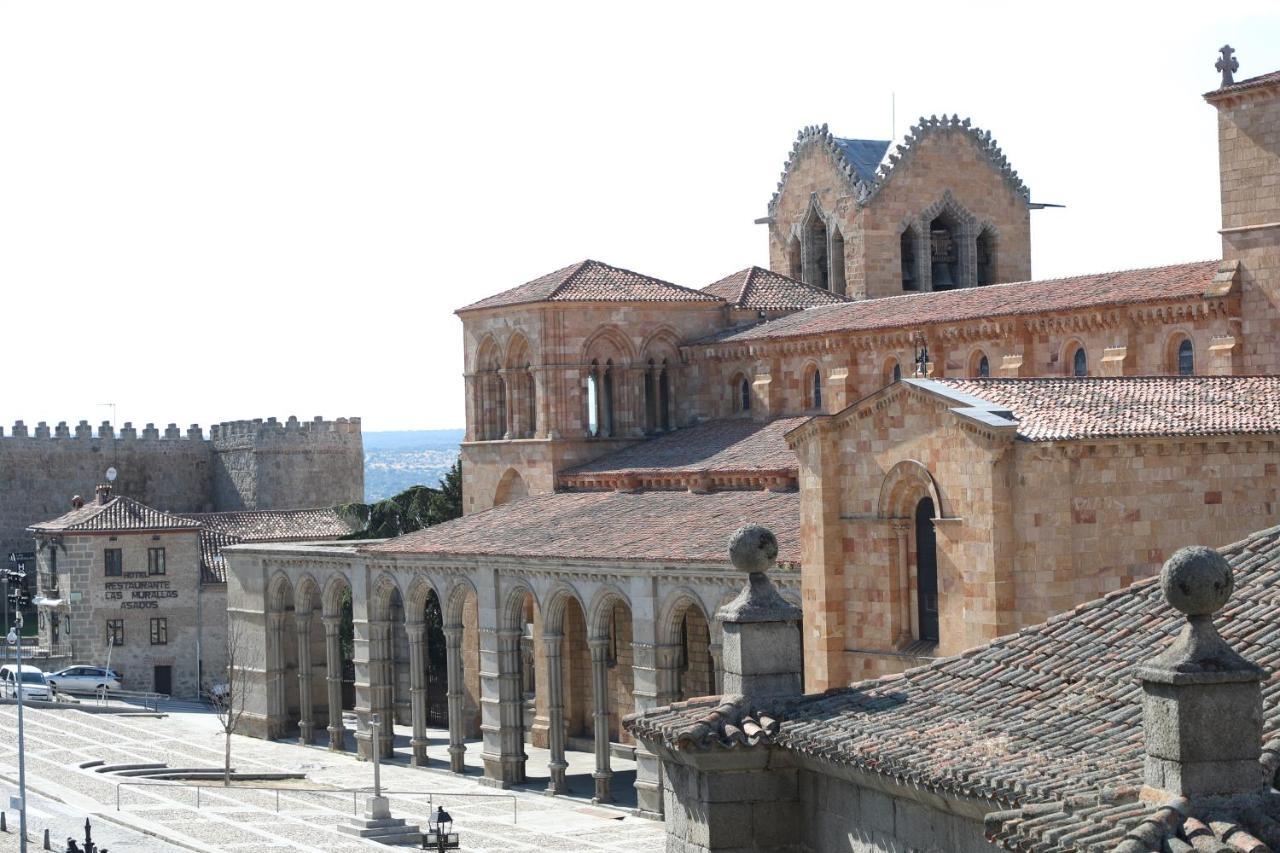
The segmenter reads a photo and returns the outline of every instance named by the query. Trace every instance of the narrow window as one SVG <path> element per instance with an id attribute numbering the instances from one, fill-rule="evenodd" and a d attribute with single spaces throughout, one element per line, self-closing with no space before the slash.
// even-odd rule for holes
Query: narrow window
<path id="1" fill-rule="evenodd" d="M 107 620 L 107 636 L 108 644 L 112 646 L 122 646 L 124 641 L 124 621 L 120 619 Z"/>
<path id="2" fill-rule="evenodd" d="M 105 575 L 109 577 L 118 577 L 123 575 L 122 550 L 118 548 L 109 548 L 104 550 L 104 557 Z"/>
<path id="3" fill-rule="evenodd" d="M 1194 375 L 1194 352 L 1193 345 L 1190 339 L 1183 339 L 1178 347 L 1177 356 L 1177 362 L 1178 374 L 1184 376 Z"/>
<path id="4" fill-rule="evenodd" d="M 846 293 L 846 286 L 844 247 L 844 241 L 838 227 L 833 227 L 830 240 L 830 279 L 832 292 L 842 295 Z"/>
<path id="5" fill-rule="evenodd" d="M 161 617 L 150 619 L 150 645 L 167 645 L 167 618 Z"/>
<path id="6" fill-rule="evenodd" d="M 825 290 L 830 290 L 828 254 L 827 227 L 820 217 L 813 215 L 805 228 L 804 281 L 812 286 Z"/>
<path id="7" fill-rule="evenodd" d="M 659 414 L 658 423 L 661 430 L 665 432 L 671 430 L 671 402 L 670 379 L 665 359 L 658 374 L 658 400 Z"/>
<path id="8" fill-rule="evenodd" d="M 933 521 L 935 510 L 932 500 L 926 497 L 918 503 L 915 511 L 917 616 L 920 640 L 937 642 L 939 638 L 939 611 L 938 578 L 936 547 L 936 534 Z"/>
<path id="9" fill-rule="evenodd" d="M 1088 375 L 1087 360 L 1087 356 L 1082 345 L 1076 348 L 1073 357 L 1073 364 L 1072 369 L 1074 377 L 1084 377 Z"/>
<path id="10" fill-rule="evenodd" d="M 931 222 L 929 228 L 932 290 L 946 290 L 962 286 L 959 268 L 960 229 L 950 215 L 944 212 Z"/>
<path id="11" fill-rule="evenodd" d="M 537 406 L 536 381 L 530 365 L 526 365 L 524 373 L 526 389 L 527 422 L 526 435 L 531 438 L 536 434 L 537 424 Z"/>
<path id="12" fill-rule="evenodd" d="M 588 435 L 597 438 L 600 434 L 600 422 L 599 415 L 600 411 L 598 369 L 598 365 L 594 360 L 587 377 L 587 405 Z"/>
<path id="13" fill-rule="evenodd" d="M 904 230 L 900 238 L 900 255 L 902 282 L 903 291 L 913 291 L 919 289 L 919 278 L 917 273 L 915 236 L 911 228 Z"/>
<path id="14" fill-rule="evenodd" d="M 812 371 L 812 375 L 809 384 L 808 392 L 807 408 L 814 409 L 822 409 L 822 382 L 820 370 L 815 367 Z"/>
<path id="15" fill-rule="evenodd" d="M 495 394 L 494 415 L 496 423 L 493 439 L 498 440 L 505 438 L 507 433 L 506 390 L 506 383 L 502 376 L 495 372 L 494 377 Z"/>
<path id="16" fill-rule="evenodd" d="M 655 366 L 654 361 L 650 359 L 645 370 L 644 379 L 645 423 L 646 432 L 654 432 L 657 428 L 657 403 L 655 385 Z"/>
<path id="17" fill-rule="evenodd" d="M 982 286 L 994 283 L 996 275 L 996 261 L 995 238 L 990 229 L 984 229 L 979 235 L 976 242 L 976 285 Z"/>
<path id="18" fill-rule="evenodd" d="M 739 395 L 740 397 L 740 410 L 745 412 L 751 410 L 751 389 L 750 384 L 746 377 L 742 377 L 740 381 Z"/>
<path id="19" fill-rule="evenodd" d="M 901 367 L 899 363 L 895 362 L 892 369 L 892 381 L 897 382 L 901 380 Z"/>
<path id="20" fill-rule="evenodd" d="M 610 437 L 614 436 L 614 382 L 612 361 L 608 360 L 606 365 L 601 386 L 602 393 L 601 400 L 602 405 L 600 421 L 603 434 Z"/>
<path id="21" fill-rule="evenodd" d="M 166 572 L 165 555 L 165 549 L 162 547 L 148 549 L 148 575 L 164 575 Z"/>
<path id="22" fill-rule="evenodd" d="M 990 367 L 988 357 L 983 353 L 978 360 L 976 373 L 979 378 L 988 378 L 990 375 Z"/>

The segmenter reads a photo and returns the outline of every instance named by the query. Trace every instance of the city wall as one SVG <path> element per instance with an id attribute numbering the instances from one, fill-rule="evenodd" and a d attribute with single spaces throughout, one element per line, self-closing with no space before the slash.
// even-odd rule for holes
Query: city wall
<path id="1" fill-rule="evenodd" d="M 10 432 L 0 428 L 0 550 L 4 554 L 33 548 L 26 526 L 60 516 L 69 510 L 72 495 L 90 498 L 110 467 L 117 470 L 114 494 L 129 496 L 157 509 L 178 512 L 196 512 L 318 507 L 363 500 L 363 448 L 359 418 L 303 421 L 270 419 L 221 423 L 210 428 L 208 438 L 197 424 L 182 431 L 175 423 L 162 430 L 151 424 L 140 430 L 127 423 L 117 431 L 105 422 L 95 429 L 85 420 L 75 426 L 15 423 Z"/>

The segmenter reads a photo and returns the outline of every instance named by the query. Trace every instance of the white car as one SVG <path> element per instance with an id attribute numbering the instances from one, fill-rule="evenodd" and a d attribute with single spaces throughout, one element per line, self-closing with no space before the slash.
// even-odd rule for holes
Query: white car
<path id="1" fill-rule="evenodd" d="M 44 672 L 35 666 L 21 665 L 22 694 L 24 699 L 51 701 L 55 699 L 53 687 L 48 683 Z M 7 698 L 16 698 L 17 693 L 18 665 L 6 665 L 0 668 L 0 694 Z"/>
<path id="2" fill-rule="evenodd" d="M 63 692 L 93 694 L 104 688 L 109 691 L 121 690 L 121 676 L 115 670 L 93 666 L 73 666 L 47 674 L 46 679 L 50 685 Z"/>

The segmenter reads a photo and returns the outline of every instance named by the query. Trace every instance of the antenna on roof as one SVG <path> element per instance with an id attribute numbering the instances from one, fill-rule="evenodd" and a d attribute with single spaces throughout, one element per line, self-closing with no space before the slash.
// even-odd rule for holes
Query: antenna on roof
<path id="1" fill-rule="evenodd" d="M 896 92 L 891 92 L 891 129 L 890 140 L 896 141 Z"/>
<path id="2" fill-rule="evenodd" d="M 113 483 L 116 479 L 118 475 L 117 469 L 113 466 L 106 469 L 105 476 L 106 480 L 110 483 Z"/>

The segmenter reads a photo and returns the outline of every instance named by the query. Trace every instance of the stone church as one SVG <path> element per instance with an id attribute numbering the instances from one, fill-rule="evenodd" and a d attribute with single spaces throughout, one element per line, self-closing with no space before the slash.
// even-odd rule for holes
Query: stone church
<path id="1" fill-rule="evenodd" d="M 1040 206 L 989 133 L 956 116 L 922 118 L 900 142 L 843 138 L 820 125 L 799 132 L 764 217 L 770 268 L 748 267 L 702 287 L 675 283 L 585 259 L 457 310 L 464 328 L 467 434 L 463 449 L 465 517 L 387 542 L 320 546 L 274 545 L 229 548 L 228 607 L 266 650 L 247 719 L 257 735 L 277 737 L 327 729 L 334 749 L 347 743 L 338 688 L 340 603 L 349 595 L 353 614 L 358 749 L 393 753 L 389 735 L 372 745 L 366 720 L 374 712 L 413 728 L 409 760 L 462 768 L 468 738 L 479 736 L 486 777 L 498 785 L 544 784 L 553 794 L 575 791 L 564 757 L 566 749 L 594 749 L 596 771 L 584 783 L 601 803 L 614 797 L 612 760 L 634 760 L 637 811 L 663 813 L 658 756 L 620 724 L 621 717 L 723 690 L 724 627 L 716 612 L 741 589 L 722 547 L 728 531 L 753 521 L 778 534 L 778 594 L 800 608 L 805 691 L 823 691 L 947 658 L 1154 575 L 1179 546 L 1230 543 L 1280 520 L 1276 489 L 1280 437 L 1280 73 L 1224 85 L 1205 96 L 1218 115 L 1222 196 L 1222 257 L 1053 280 L 1031 279 L 1030 216 Z M 448 752 L 426 741 L 426 708 L 432 700 L 428 624 L 443 622 L 449 731 Z M 527 761 L 525 743 L 550 748 L 546 769 Z"/>

